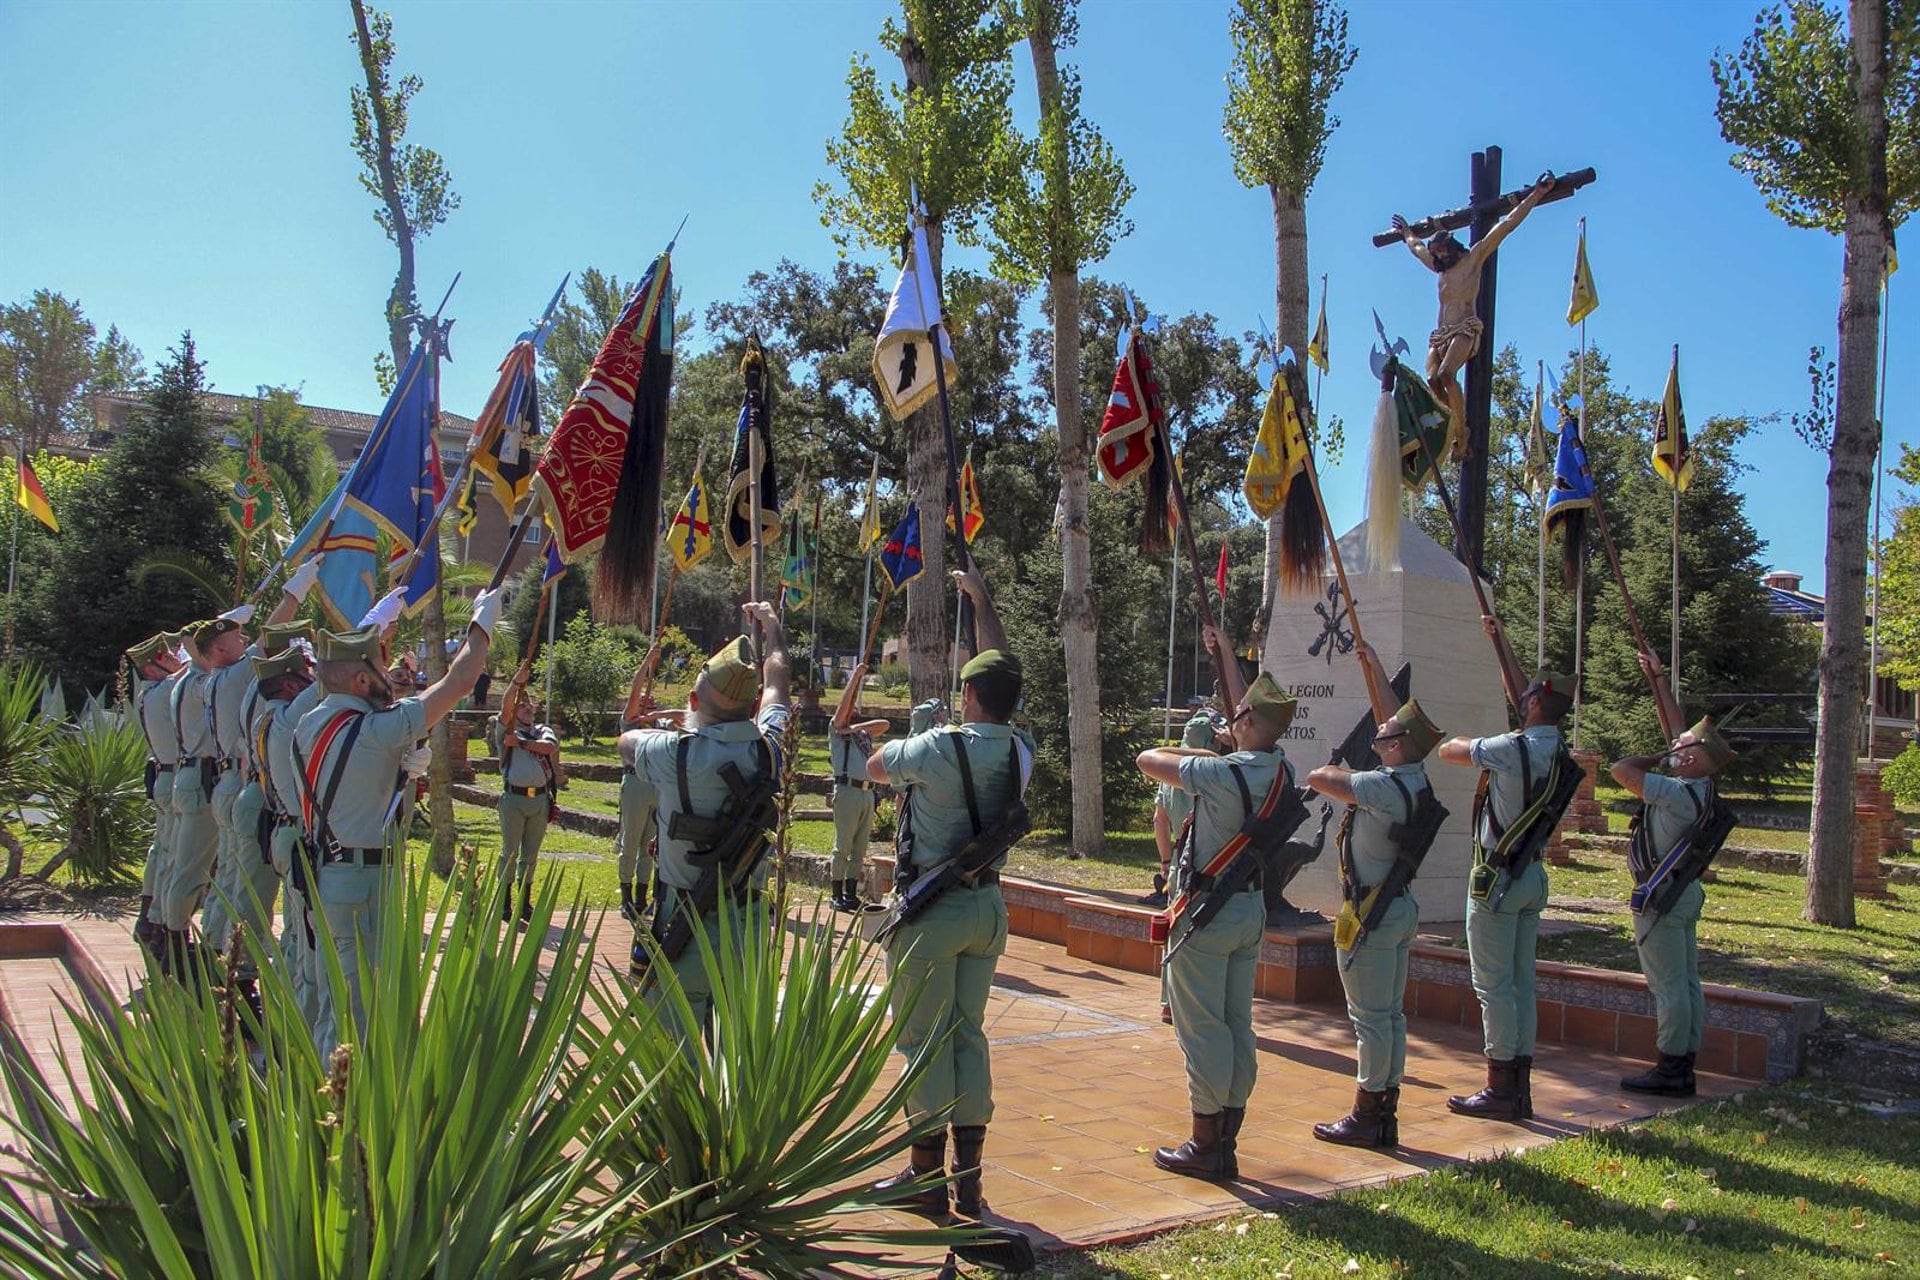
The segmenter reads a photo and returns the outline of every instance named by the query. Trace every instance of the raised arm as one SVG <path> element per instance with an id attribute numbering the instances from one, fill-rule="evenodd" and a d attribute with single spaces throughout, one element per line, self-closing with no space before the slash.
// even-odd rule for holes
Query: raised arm
<path id="1" fill-rule="evenodd" d="M 1406 218 L 1396 212 L 1391 219 L 1392 228 L 1401 234 L 1403 242 L 1415 258 L 1431 270 L 1438 270 L 1433 258 L 1421 240 L 1410 231 Z"/>
<path id="2" fill-rule="evenodd" d="M 1644 799 L 1646 776 L 1661 762 L 1662 756 L 1642 754 L 1624 758 L 1612 764 L 1610 772 L 1615 781 L 1637 798 Z"/>
<path id="3" fill-rule="evenodd" d="M 637 668 L 632 679 L 626 704 L 623 710 L 623 723 L 630 724 L 638 723 L 644 714 L 650 709 L 650 690 L 661 655 L 659 643 L 655 641 Z"/>
<path id="4" fill-rule="evenodd" d="M 1217 668 L 1221 671 L 1223 684 L 1221 692 L 1228 716 L 1233 716 L 1246 691 L 1246 683 L 1238 662 L 1233 656 L 1222 633 L 1215 626 L 1209 625 L 1204 629 L 1203 640 L 1207 648 L 1215 656 Z"/>
<path id="5" fill-rule="evenodd" d="M 1383 723 L 1392 717 L 1399 709 L 1387 676 L 1375 650 L 1369 643 L 1362 641 L 1355 644 L 1354 651 L 1365 681 L 1372 711 L 1376 723 Z"/>
<path id="6" fill-rule="evenodd" d="M 994 649 L 1007 649 L 1006 636 L 1000 619 L 977 569 L 970 568 L 963 570 L 952 570 L 952 576 L 957 586 L 967 594 L 974 602 L 977 646 L 976 653 Z"/>
<path id="7" fill-rule="evenodd" d="M 788 704 L 790 700 L 790 667 L 784 630 L 772 605 L 763 601 L 752 601 L 742 605 L 742 610 L 750 625 L 758 627 L 762 649 L 762 691 L 760 709 L 762 714 L 772 706 Z"/>
<path id="8" fill-rule="evenodd" d="M 854 668 L 838 702 L 832 720 L 834 730 L 843 733 L 851 732 L 853 728 L 853 715 L 859 692 L 868 671 L 868 665 L 864 661 Z"/>
<path id="9" fill-rule="evenodd" d="M 1681 734 L 1684 723 L 1683 715 L 1668 681 L 1664 667 L 1656 655 L 1644 650 L 1637 655 L 1639 664 L 1646 677 L 1656 704 L 1656 711 L 1664 738 L 1670 742 Z"/>
<path id="10" fill-rule="evenodd" d="M 1470 256 L 1476 265 L 1492 254 L 1503 240 L 1513 231 L 1553 188 L 1556 179 L 1550 174 L 1542 176 L 1524 198 L 1482 238 L 1470 248 Z"/>
<path id="11" fill-rule="evenodd" d="M 441 679 L 428 687 L 420 696 L 425 708 L 427 725 L 436 724 L 450 714 L 470 691 L 486 666 L 492 631 L 498 623 L 501 607 L 500 591 L 488 589 L 475 597 L 471 622 L 466 639 Z"/>
<path id="12" fill-rule="evenodd" d="M 1521 705 L 1528 682 L 1506 636 L 1497 619 L 1491 614 L 1482 616 L 1483 627 L 1493 646 L 1503 685 L 1508 700 L 1516 715 L 1523 713 Z"/>

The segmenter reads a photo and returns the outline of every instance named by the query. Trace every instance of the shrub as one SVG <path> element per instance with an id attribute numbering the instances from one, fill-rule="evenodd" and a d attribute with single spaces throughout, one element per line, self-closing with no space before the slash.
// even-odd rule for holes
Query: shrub
<path id="1" fill-rule="evenodd" d="M 580 734 L 582 742 L 592 743 L 595 732 L 607 718 L 617 714 L 617 705 L 622 701 L 642 655 L 610 629 L 601 626 L 583 613 L 567 622 L 563 637 L 542 650 L 537 661 L 536 685 L 551 672 L 555 712 Z"/>
<path id="2" fill-rule="evenodd" d="M 146 740 L 138 725 L 97 716 L 82 727 L 63 726 L 52 735 L 45 754 L 43 790 L 52 813 L 48 831 L 62 842 L 62 850 L 39 872 L 43 876 L 64 865 L 76 879 L 89 884 L 124 883 L 136 878 L 133 868 L 147 850 L 153 832 L 152 810 L 145 793 Z"/>
<path id="3" fill-rule="evenodd" d="M 1909 810 L 1920 809 L 1920 745 L 1910 745 L 1887 765 L 1883 773 L 1883 783 L 1893 795 L 1898 806 Z"/>

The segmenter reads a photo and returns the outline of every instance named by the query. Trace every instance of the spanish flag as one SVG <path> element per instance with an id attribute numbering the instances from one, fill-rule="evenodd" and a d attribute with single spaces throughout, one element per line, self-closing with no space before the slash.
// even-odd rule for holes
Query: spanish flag
<path id="1" fill-rule="evenodd" d="M 1663 398 L 1657 416 L 1651 464 L 1655 472 L 1666 482 L 1682 493 L 1688 489 L 1693 473 L 1693 459 L 1688 439 L 1677 374 L 1678 350 L 1676 345 Z"/>
<path id="2" fill-rule="evenodd" d="M 1578 324 L 1598 307 L 1599 301 L 1587 257 L 1585 233 L 1585 221 L 1583 217 L 1580 224 L 1577 253 L 1567 318 L 1568 325 Z"/>
<path id="3" fill-rule="evenodd" d="M 58 534 L 59 527 L 45 491 L 32 465 L 23 455 L 19 460 L 16 501 L 20 507 L 30 513 L 51 531 Z"/>

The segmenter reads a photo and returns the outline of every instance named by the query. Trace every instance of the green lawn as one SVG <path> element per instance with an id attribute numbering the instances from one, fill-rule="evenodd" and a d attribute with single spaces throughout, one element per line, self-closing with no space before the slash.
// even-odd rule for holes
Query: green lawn
<path id="1" fill-rule="evenodd" d="M 1920 1259 L 1920 1167 L 1913 1159 L 1920 1118 L 1891 1116 L 1846 1090 L 1788 1083 L 1630 1128 L 1598 1132 L 1515 1156 L 1445 1168 L 1389 1186 L 1344 1193 L 1319 1202 L 1188 1228 L 1135 1247 L 1096 1251 L 1049 1264 L 1060 1279 L 1194 1277 L 1242 1280 L 1396 1277 L 1492 1277 L 1545 1280 L 1592 1276 L 1802 1278 L 1885 1277 L 1909 1272 Z"/>
<path id="2" fill-rule="evenodd" d="M 1839 930 L 1803 922 L 1804 880 L 1801 876 L 1730 867 L 1706 887 L 1707 902 L 1699 933 L 1702 978 L 1707 981 L 1821 998 L 1831 1016 L 1847 1031 L 1920 1048 L 1920 889 L 1897 885 L 1894 899 L 1857 901 L 1857 929 Z M 1632 883 L 1624 860 L 1596 859 L 1550 869 L 1555 913 L 1594 927 L 1540 938 L 1541 958 L 1633 971 L 1639 969 L 1624 904 Z"/>

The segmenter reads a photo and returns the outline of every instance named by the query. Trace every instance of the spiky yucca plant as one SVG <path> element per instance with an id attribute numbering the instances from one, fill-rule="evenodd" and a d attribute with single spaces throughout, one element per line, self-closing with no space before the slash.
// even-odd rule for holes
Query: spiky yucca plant
<path id="1" fill-rule="evenodd" d="M 152 810 L 144 786 L 147 743 L 139 726 L 108 716 L 95 716 L 78 726 L 63 726 L 51 736 L 45 754 L 42 785 L 52 815 L 50 830 L 61 842 L 61 850 L 36 873 L 44 877 L 64 865 L 79 880 L 93 884 L 122 883 L 134 878 L 133 866 L 147 849 L 153 830 Z"/>

